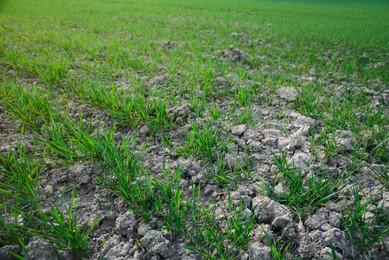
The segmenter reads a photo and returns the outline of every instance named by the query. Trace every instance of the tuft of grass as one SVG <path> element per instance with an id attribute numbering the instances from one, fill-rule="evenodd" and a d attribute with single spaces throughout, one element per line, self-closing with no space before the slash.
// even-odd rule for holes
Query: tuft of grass
<path id="1" fill-rule="evenodd" d="M 249 234 L 253 227 L 255 216 L 252 214 L 244 214 L 242 203 L 234 209 L 230 196 L 228 194 L 228 204 L 223 220 L 217 220 L 216 216 L 207 207 L 198 205 L 200 197 L 200 188 L 197 189 L 197 199 L 196 196 L 196 190 L 193 185 L 192 190 L 192 199 L 188 205 L 188 209 L 190 213 L 190 225 L 186 235 L 187 239 L 191 242 L 185 247 L 199 254 L 206 259 L 232 259 L 239 258 L 242 249 L 246 249 L 249 241 Z"/>
<path id="2" fill-rule="evenodd" d="M 239 85 L 237 88 L 236 95 L 235 99 L 240 106 L 244 107 L 248 105 L 252 99 L 254 90 L 252 86 Z"/>
<path id="3" fill-rule="evenodd" d="M 72 164 L 74 163 L 76 159 L 80 159 L 81 157 L 79 153 L 75 149 L 76 147 L 74 143 L 75 142 L 74 137 L 72 138 L 67 128 L 64 123 L 58 122 L 51 122 L 50 125 L 44 126 L 42 129 L 43 135 L 35 140 L 40 144 L 47 150 L 48 149 L 52 153 L 54 153 L 60 157 L 60 158 L 65 159 L 67 163 Z"/>
<path id="4" fill-rule="evenodd" d="M 0 169 L 2 180 L 0 186 L 0 239 L 2 245 L 11 244 L 18 244 L 25 251 L 25 243 L 31 236 L 36 236 L 48 239 L 52 244 L 54 250 L 70 250 L 75 257 L 80 259 L 88 254 L 88 237 L 97 222 L 97 218 L 89 227 L 80 227 L 74 214 L 73 210 L 75 199 L 75 189 L 72 193 L 69 207 L 66 216 L 57 207 L 53 206 L 49 213 L 44 213 L 39 204 L 38 178 L 39 174 L 39 167 L 38 163 L 31 159 L 29 153 L 28 155 L 20 145 L 16 152 L 9 151 L 6 157 L 0 156 Z"/>
<path id="5" fill-rule="evenodd" d="M 154 205 L 156 215 L 163 220 L 164 225 L 167 230 L 171 231 L 174 235 L 179 236 L 183 235 L 186 227 L 185 219 L 187 214 L 183 200 L 182 196 L 183 192 L 180 186 L 181 176 L 181 168 L 176 168 L 173 173 L 169 173 L 164 166 L 164 176 L 162 180 L 156 179 L 156 190 L 159 192 L 154 196 L 156 197 L 155 202 L 156 200 L 155 207 Z"/>
<path id="6" fill-rule="evenodd" d="M 0 154 L 0 206 L 1 210 L 3 211 L 11 212 L 16 209 L 22 210 L 20 209 L 30 208 L 36 202 L 36 193 L 38 188 L 39 168 L 39 164 L 28 155 L 23 146 L 19 144 L 16 151 L 11 150 L 4 156 Z"/>
<path id="7" fill-rule="evenodd" d="M 191 155 L 197 157 L 206 161 L 213 162 L 218 158 L 219 153 L 226 149 L 229 140 L 223 140 L 222 135 L 222 131 L 217 126 L 212 124 L 209 121 L 203 125 L 196 122 L 192 123 L 191 128 L 186 134 L 185 144 L 177 149 L 177 153 L 184 155 Z"/>
<path id="8" fill-rule="evenodd" d="M 389 151 L 387 151 L 388 137 L 388 129 L 384 127 L 388 122 L 388 117 L 383 115 L 383 111 L 382 104 L 375 108 L 369 104 L 374 101 L 369 92 L 365 93 L 364 90 L 354 91 L 351 87 L 343 89 L 341 95 L 331 95 L 338 90 L 330 86 L 325 88 L 321 84 L 315 85 L 308 84 L 303 87 L 295 103 L 295 107 L 303 114 L 322 121 L 323 125 L 320 131 L 320 139 L 318 143 L 323 145 L 327 157 L 337 154 L 343 154 L 346 152 L 340 149 L 334 134 L 338 129 L 350 129 L 355 137 L 352 144 L 360 150 L 356 153 L 360 160 L 365 160 L 370 157 L 376 157 L 379 162 L 387 163 Z"/>
<path id="9" fill-rule="evenodd" d="M 71 194 L 70 203 L 66 213 L 66 216 L 57 206 L 53 206 L 47 215 L 42 210 L 38 210 L 39 217 L 36 221 L 44 227 L 44 232 L 37 234 L 50 240 L 55 250 L 70 250 L 74 257 L 78 259 L 82 259 L 88 255 L 90 251 L 88 245 L 89 235 L 97 223 L 98 218 L 95 218 L 91 224 L 87 226 L 80 226 L 77 219 L 77 215 L 74 214 L 76 191 L 74 188 Z"/>
<path id="10" fill-rule="evenodd" d="M 224 161 L 225 154 L 223 153 L 216 159 L 214 168 L 213 168 L 211 172 L 206 174 L 207 177 L 221 184 L 226 184 L 230 183 L 233 179 L 231 169 L 229 169 L 226 165 Z"/>
<path id="11" fill-rule="evenodd" d="M 253 110 L 251 106 L 247 106 L 239 109 L 233 114 L 232 119 L 232 123 L 235 125 L 246 124 L 252 126 L 257 122 L 257 120 L 254 115 L 253 112 Z"/>
<path id="12" fill-rule="evenodd" d="M 211 116 L 212 120 L 214 120 L 214 121 L 220 118 L 221 117 L 221 113 L 220 109 L 217 104 L 213 101 L 212 102 L 208 107 L 208 111 Z"/>
<path id="13" fill-rule="evenodd" d="M 272 259 L 277 260 L 289 259 L 290 257 L 291 249 L 293 245 L 291 243 L 287 243 L 282 241 L 282 238 L 277 239 L 264 230 L 263 231 L 265 235 L 264 240 L 265 244 L 269 246 L 271 253 Z"/>
<path id="14" fill-rule="evenodd" d="M 91 82 L 87 82 L 83 84 L 71 86 L 71 90 L 83 101 L 95 107 L 106 110 L 110 116 L 131 127 L 137 126 L 141 123 L 145 123 L 149 127 L 151 134 L 155 134 L 161 130 L 169 130 L 172 126 L 171 119 L 168 118 L 167 109 L 167 99 L 166 92 L 162 91 L 150 91 L 146 94 L 143 86 L 135 85 L 130 92 L 113 84 L 106 86 L 103 81 L 98 84 Z"/>
<path id="15" fill-rule="evenodd" d="M 353 191 L 354 204 L 351 211 L 349 208 L 345 208 L 343 214 L 343 218 L 341 226 L 352 242 L 357 248 L 359 252 L 364 253 L 372 247 L 382 243 L 384 238 L 386 238 L 389 234 L 389 216 L 383 209 L 384 205 L 374 206 L 374 202 L 372 198 L 368 198 L 363 200 L 358 189 L 354 188 Z"/>
<path id="16" fill-rule="evenodd" d="M 336 179 L 329 177 L 327 177 L 325 172 L 318 171 L 313 173 L 310 177 L 305 176 L 301 171 L 293 165 L 288 165 L 285 152 L 281 152 L 279 159 L 273 156 L 273 161 L 278 168 L 279 172 L 275 182 L 280 181 L 283 183 L 284 189 L 281 194 L 276 191 L 272 185 L 259 186 L 267 193 L 269 197 L 286 205 L 294 207 L 303 219 L 311 210 L 313 208 L 319 207 L 337 195 L 347 184 L 345 181 L 351 174 L 344 174 L 344 171 L 341 171 Z"/>
<path id="17" fill-rule="evenodd" d="M 24 126 L 30 127 L 35 131 L 39 131 L 42 126 L 52 121 L 60 120 L 60 115 L 57 103 L 53 101 L 54 99 L 54 92 L 50 91 L 45 91 L 36 85 L 32 85 L 30 89 L 26 89 L 21 85 L 13 83 L 5 84 L 0 88 L 1 94 L 1 99 L 5 104 L 8 117 L 15 119 L 20 120 Z"/>
<path id="18" fill-rule="evenodd" d="M 366 167 L 370 169 L 370 171 L 374 173 L 374 174 L 381 182 L 384 186 L 384 187 L 389 188 L 389 163 L 385 165 L 381 165 L 380 169 L 379 170 L 375 169 L 370 166 L 366 164 L 365 165 Z"/>
<path id="19" fill-rule="evenodd" d="M 28 228 L 18 223 L 16 218 L 12 219 L 12 221 L 8 220 L 3 214 L 4 213 L 0 213 L 0 246 L 11 245 L 11 244 L 15 245 L 19 245 L 22 249 L 23 250 L 25 250 L 25 244 L 26 238 L 30 237 Z"/>

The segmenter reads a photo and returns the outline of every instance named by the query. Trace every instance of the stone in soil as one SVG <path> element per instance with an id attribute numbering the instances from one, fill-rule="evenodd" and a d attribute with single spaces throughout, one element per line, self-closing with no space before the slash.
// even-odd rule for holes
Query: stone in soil
<path id="1" fill-rule="evenodd" d="M 383 208 L 384 213 L 388 215 L 389 215 L 389 192 L 383 192 L 382 196 L 382 200 L 381 201 L 378 205 Z"/>
<path id="2" fill-rule="evenodd" d="M 311 230 L 317 230 L 326 231 L 332 228 L 338 228 L 340 225 L 342 216 L 338 213 L 334 211 L 331 211 L 325 208 L 319 208 L 316 212 L 315 214 L 311 215 L 307 218 L 305 222 L 305 226 Z"/>
<path id="3" fill-rule="evenodd" d="M 217 76 L 217 77 L 213 79 L 212 84 L 213 82 L 213 86 L 227 87 L 229 84 L 228 80 L 220 76 Z"/>
<path id="4" fill-rule="evenodd" d="M 131 249 L 131 245 L 134 244 L 129 242 L 131 241 L 122 241 L 120 236 L 118 235 L 114 235 L 110 237 L 108 241 L 104 241 L 104 244 L 101 250 L 101 255 L 102 255 L 104 259 L 108 259 L 112 260 L 117 259 L 131 259 L 131 253 L 135 253 Z"/>
<path id="5" fill-rule="evenodd" d="M 176 45 L 176 43 L 170 40 L 162 40 L 158 42 L 158 46 L 161 48 L 166 49 L 173 49 Z"/>
<path id="6" fill-rule="evenodd" d="M 231 47 L 220 52 L 220 56 L 224 58 L 230 59 L 231 61 L 235 62 L 244 60 L 247 55 L 245 52 L 239 49 L 232 46 Z"/>
<path id="7" fill-rule="evenodd" d="M 47 240 L 39 237 L 32 237 L 26 246 L 26 251 L 25 253 L 24 251 L 22 255 L 28 259 L 37 259 L 48 260 L 52 259 L 55 255 L 55 253 L 51 245 L 50 246 L 50 241 Z"/>
<path id="8" fill-rule="evenodd" d="M 299 255 L 304 258 L 311 259 L 315 258 L 318 259 L 333 259 L 331 247 L 331 242 L 338 259 L 354 259 L 355 257 L 353 254 L 353 249 L 346 238 L 345 233 L 337 228 L 333 228 L 326 231 L 317 230 L 304 234 L 301 240 L 297 251 Z"/>
<path id="9" fill-rule="evenodd" d="M 304 153 L 298 150 L 297 150 L 288 162 L 294 164 L 294 166 L 301 170 L 304 170 L 308 168 L 312 165 L 313 161 L 313 156 L 310 154 Z"/>
<path id="10" fill-rule="evenodd" d="M 124 213 L 119 215 L 116 219 L 116 221 L 115 223 L 117 231 L 124 237 L 129 237 L 133 234 L 136 223 L 137 225 L 135 214 L 131 212 L 128 211 Z"/>
<path id="11" fill-rule="evenodd" d="M 309 130 L 309 126 L 301 126 L 300 128 L 288 137 L 283 137 L 279 139 L 278 143 L 278 147 L 279 149 L 288 151 L 292 151 L 304 145 L 304 144 L 307 140 L 306 136 Z"/>
<path id="12" fill-rule="evenodd" d="M 226 154 L 223 160 L 223 161 L 229 168 L 234 169 L 240 169 L 246 167 L 246 164 L 244 156 L 238 155 L 228 154 L 230 153 Z"/>
<path id="13" fill-rule="evenodd" d="M 277 94 L 282 100 L 289 101 L 293 101 L 296 97 L 298 93 L 297 89 L 293 87 L 282 87 L 277 90 Z"/>
<path id="14" fill-rule="evenodd" d="M 274 230 L 279 230 L 283 234 L 289 239 L 294 240 L 298 240 L 302 231 L 300 226 L 294 222 L 292 212 L 285 206 L 262 195 L 259 195 L 252 199 L 252 206 L 254 209 L 254 213 L 256 217 L 257 223 L 261 223 L 270 224 Z"/>
<path id="15" fill-rule="evenodd" d="M 243 135 L 247 128 L 247 126 L 243 124 L 242 125 L 234 126 L 231 128 L 231 133 L 234 135 L 239 136 Z"/>
<path id="16" fill-rule="evenodd" d="M 250 243 L 248 247 L 248 259 L 259 260 L 271 260 L 272 258 L 272 256 L 271 251 L 269 247 L 260 242 L 252 242 L 254 243 Z"/>
<path id="17" fill-rule="evenodd" d="M 164 237 L 163 232 L 155 230 L 148 230 L 141 240 L 140 239 L 140 244 L 144 247 L 146 251 L 152 253 L 150 254 L 155 254 L 164 258 L 170 258 L 177 254 L 173 249 L 172 245 L 170 241 Z"/>

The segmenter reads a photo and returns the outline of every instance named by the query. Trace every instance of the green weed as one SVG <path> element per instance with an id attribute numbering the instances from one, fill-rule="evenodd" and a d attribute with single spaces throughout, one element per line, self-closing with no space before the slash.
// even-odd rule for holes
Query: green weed
<path id="1" fill-rule="evenodd" d="M 70 249 L 71 253 L 77 258 L 81 259 L 88 255 L 89 251 L 88 245 L 89 235 L 97 223 L 98 217 L 88 226 L 80 226 L 77 220 L 77 216 L 73 211 L 75 206 L 76 189 L 72 190 L 69 206 L 65 215 L 58 207 L 54 206 L 51 208 L 48 214 L 46 214 L 39 210 L 39 219 L 36 220 L 46 229 L 43 232 L 43 236 L 49 239 L 57 250 Z"/>
<path id="2" fill-rule="evenodd" d="M 353 189 L 354 204 L 352 210 L 345 208 L 343 215 L 342 227 L 348 235 L 350 239 L 357 247 L 360 252 L 365 252 L 373 246 L 381 243 L 383 238 L 387 237 L 389 233 L 389 227 L 388 229 L 389 219 L 387 214 L 383 209 L 384 205 L 380 205 L 376 208 L 373 208 L 373 199 L 362 200 L 362 198 L 357 189 Z"/>
<path id="3" fill-rule="evenodd" d="M 203 158 L 205 160 L 210 162 L 214 162 L 217 158 L 217 154 L 221 152 L 226 149 L 227 144 L 228 140 L 223 140 L 221 130 L 217 128 L 217 125 L 213 125 L 209 122 L 202 125 L 196 122 L 192 123 L 190 131 L 187 132 L 186 137 L 185 144 L 181 147 L 177 149 L 177 152 L 184 155 L 192 155 L 199 158 Z"/>
<path id="4" fill-rule="evenodd" d="M 282 195 L 275 191 L 271 185 L 260 186 L 263 190 L 267 192 L 268 196 L 273 199 L 289 206 L 293 206 L 298 212 L 303 219 L 312 208 L 319 207 L 337 195 L 346 185 L 345 181 L 351 174 L 346 174 L 342 171 L 338 174 L 338 178 L 334 179 L 330 177 L 326 177 L 326 172 L 316 171 L 309 177 L 304 176 L 303 172 L 293 165 L 289 165 L 286 160 L 286 153 L 281 152 L 280 158 L 273 157 L 273 160 L 280 172 L 276 181 L 282 181 L 284 188 Z"/>

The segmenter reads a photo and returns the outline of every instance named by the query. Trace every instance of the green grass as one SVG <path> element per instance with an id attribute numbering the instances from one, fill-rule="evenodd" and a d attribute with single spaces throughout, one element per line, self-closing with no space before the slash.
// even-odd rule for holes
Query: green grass
<path id="1" fill-rule="evenodd" d="M 0 188 L 1 206 L 0 210 L 1 236 L 1 245 L 15 244 L 20 246 L 24 251 L 26 243 L 30 237 L 35 236 L 49 240 L 55 252 L 58 253 L 58 250 L 68 250 L 76 258 L 81 259 L 89 254 L 88 241 L 90 232 L 92 231 L 97 222 L 98 218 L 92 223 L 81 226 L 78 222 L 76 216 L 73 212 L 76 194 L 75 190 L 72 192 L 69 206 L 65 213 L 54 204 L 48 213 L 44 212 L 40 206 L 41 200 L 39 196 L 40 193 L 38 187 L 39 167 L 38 162 L 34 161 L 24 150 L 20 145 L 17 154 L 10 151 L 6 157 L 0 157 L 0 168 L 2 175 L 2 180 Z M 15 257 L 19 257 L 16 253 Z"/>
<path id="2" fill-rule="evenodd" d="M 222 140 L 222 130 L 216 125 L 211 122 L 207 122 L 203 124 L 197 122 L 193 122 L 191 126 L 191 130 L 186 133 L 186 138 L 185 142 L 183 146 L 178 148 L 178 153 L 185 155 L 192 155 L 201 159 L 202 158 L 206 161 L 214 162 L 220 155 L 220 153 L 226 150 L 228 142 L 228 140 Z"/>
<path id="3" fill-rule="evenodd" d="M 384 205 L 382 205 L 376 208 L 372 208 L 373 202 L 373 198 L 368 198 L 363 201 L 359 190 L 355 189 L 353 190 L 354 202 L 354 207 L 352 211 L 345 211 L 342 226 L 345 230 L 347 234 L 354 243 L 359 251 L 364 252 L 373 246 L 379 244 L 382 238 L 387 236 L 389 232 L 388 223 L 388 216 L 383 209 Z"/>
<path id="4" fill-rule="evenodd" d="M 260 185 L 260 188 L 264 190 L 270 198 L 292 207 L 298 212 L 301 218 L 305 218 L 308 213 L 313 210 L 326 204 L 330 200 L 343 190 L 347 183 L 346 181 L 350 174 L 344 174 L 344 171 L 341 171 L 336 178 L 329 177 L 325 171 L 317 170 L 312 172 L 311 177 L 304 176 L 303 172 L 293 164 L 291 165 L 286 162 L 286 153 L 281 152 L 280 158 L 273 157 L 275 164 L 278 168 L 279 172 L 275 181 L 274 185 Z M 283 191 L 280 193 L 274 189 L 278 182 L 283 183 Z"/>
<path id="5" fill-rule="evenodd" d="M 192 186 L 192 196 L 188 203 L 188 208 L 191 226 L 189 228 L 187 235 L 189 241 L 188 248 L 199 254 L 204 258 L 209 259 L 227 259 L 238 258 L 241 253 L 238 249 L 247 247 L 249 240 L 249 234 L 253 227 L 255 220 L 253 214 L 245 215 L 242 216 L 243 205 L 241 200 L 239 205 L 233 205 L 230 197 L 230 193 L 228 191 L 228 204 L 225 211 L 223 220 L 217 220 L 212 210 L 205 206 L 199 206 L 200 196 L 200 190 Z"/>
<path id="6" fill-rule="evenodd" d="M 0 245 L 18 244 L 23 250 L 32 236 L 38 236 L 49 240 L 55 252 L 66 249 L 77 258 L 85 258 L 96 249 L 89 248 L 88 237 L 97 223 L 79 223 L 74 212 L 76 192 L 62 194 L 70 198 L 70 204 L 64 212 L 56 204 L 47 212 L 42 209 L 40 182 L 52 167 L 63 168 L 81 162 L 91 162 L 101 167 L 99 173 L 92 174 L 94 183 L 122 198 L 141 221 L 151 222 L 156 229 L 165 229 L 187 242 L 187 247 L 207 259 L 228 259 L 240 257 L 250 242 L 249 234 L 254 224 L 254 217 L 241 218 L 244 208 L 231 202 L 229 189 L 256 182 L 256 167 L 249 147 L 230 149 L 236 140 L 229 133 L 230 126 L 244 124 L 254 129 L 257 124 L 272 127 L 272 119 L 280 120 L 279 130 L 288 135 L 289 120 L 284 113 L 291 109 L 316 120 L 317 124 L 308 132 L 309 148 L 317 163 L 309 176 L 287 160 L 293 154 L 281 152 L 280 157 L 269 156 L 269 161 L 278 169 L 269 176 L 271 183 L 262 187 L 269 197 L 284 204 L 304 218 L 331 200 L 337 200 L 345 185 L 357 182 L 350 177 L 364 166 L 380 181 L 383 190 L 388 191 L 389 135 L 389 115 L 387 99 L 378 96 L 389 89 L 388 45 L 389 37 L 389 4 L 381 1 L 268 1 L 250 0 L 212 1 L 144 0 L 98 1 L 0 0 L 0 114 L 16 125 L 16 129 L 0 124 L 0 138 L 12 136 L 13 140 L 3 139 L 9 150 L 0 154 Z M 374 220 L 364 218 L 376 201 L 362 202 L 358 192 L 353 193 L 353 205 L 345 205 L 342 228 L 360 253 L 366 255 L 387 236 L 387 217 L 381 208 L 374 210 Z M 183 185 L 187 180 L 180 168 L 168 168 L 169 161 L 178 159 L 197 160 L 203 168 L 206 181 L 228 194 L 223 219 L 217 219 L 213 211 L 213 201 L 202 197 L 204 180 L 191 184 L 191 193 Z M 294 255 L 288 241 L 270 236 L 267 243 L 275 260 Z M 287 86 L 296 87 L 298 94 L 294 101 L 284 104 L 278 102 L 277 89 Z M 149 155 L 142 150 L 163 154 L 163 170 L 157 176 L 148 166 Z M 228 154 L 244 153 L 244 163 L 238 162 L 236 168 L 226 165 L 225 158 Z M 344 165 L 339 165 L 337 174 L 324 168 L 340 158 L 345 160 Z M 351 147 L 342 146 L 341 130 L 349 130 Z M 237 49 L 245 53 L 237 60 L 225 53 Z M 280 195 L 274 188 L 280 182 L 285 190 Z M 271 110 L 269 115 L 258 114 L 258 108 Z M 145 126 L 149 130 L 145 137 L 137 135 Z M 33 146 L 30 150 L 22 144 L 27 138 Z M 190 109 L 184 113 L 176 112 L 183 106 Z"/>
<path id="7" fill-rule="evenodd" d="M 53 245 L 55 250 L 65 249 L 69 248 L 74 257 L 81 259 L 87 256 L 90 252 L 88 245 L 89 235 L 97 223 L 98 219 L 97 217 L 90 225 L 81 227 L 80 226 L 77 220 L 77 216 L 73 212 L 73 208 L 76 206 L 75 203 L 76 190 L 74 189 L 71 194 L 70 203 L 65 215 L 58 207 L 54 206 L 50 210 L 48 215 L 39 210 L 39 219 L 36 221 L 43 226 L 44 230 L 43 236 L 48 238 Z"/>

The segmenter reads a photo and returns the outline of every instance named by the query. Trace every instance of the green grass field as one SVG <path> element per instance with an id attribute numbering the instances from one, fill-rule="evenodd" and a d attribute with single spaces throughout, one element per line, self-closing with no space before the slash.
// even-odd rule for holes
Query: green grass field
<path id="1" fill-rule="evenodd" d="M 146 0 L 55 0 L 0 1 L 0 257 L 38 259 L 45 254 L 61 259 L 112 259 L 113 242 L 130 247 L 123 259 L 179 259 L 186 256 L 196 259 L 258 259 L 327 258 L 340 259 L 361 258 L 381 259 L 389 257 L 389 92 L 389 3 L 385 1 L 299 1 L 219 0 L 212 1 Z M 165 232 L 163 243 L 171 254 L 148 242 L 148 234 L 136 229 L 147 224 L 153 232 Z M 123 235 L 119 219 L 128 210 L 136 216 L 131 231 Z M 317 225 L 319 211 L 338 219 L 325 222 L 330 228 Z M 326 238 L 325 242 L 308 242 L 318 231 Z M 269 205 L 275 205 L 273 217 L 265 218 L 262 211 L 273 212 Z M 40 255 L 33 250 L 35 244 L 43 248 Z"/>

